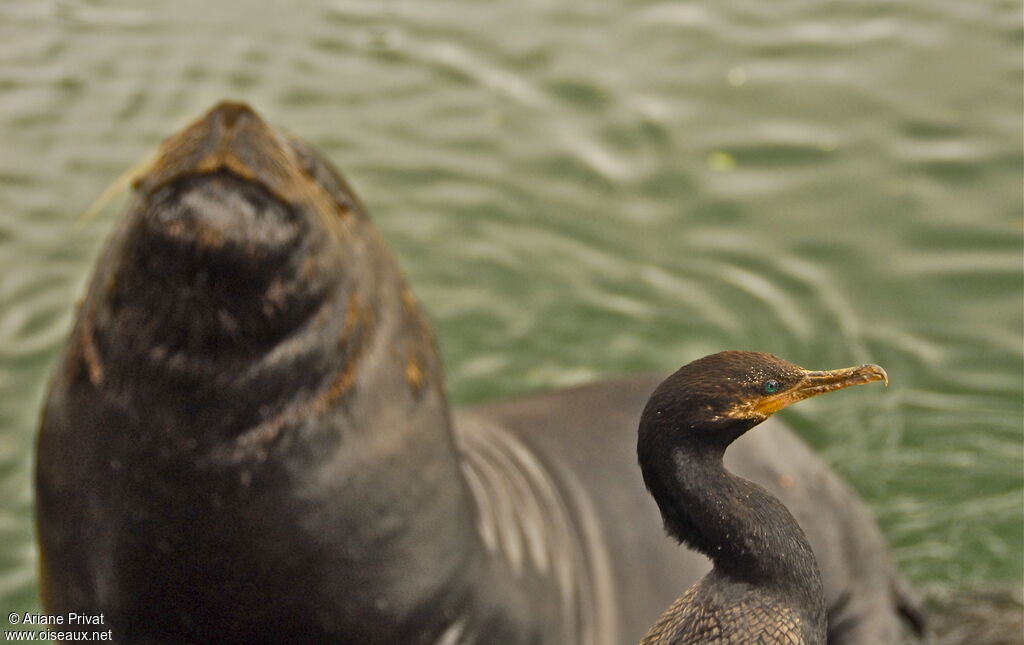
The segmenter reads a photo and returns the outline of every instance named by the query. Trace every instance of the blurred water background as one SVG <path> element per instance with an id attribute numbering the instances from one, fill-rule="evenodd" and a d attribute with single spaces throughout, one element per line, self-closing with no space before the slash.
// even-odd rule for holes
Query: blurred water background
<path id="1" fill-rule="evenodd" d="M 728 348 L 769 351 L 816 369 L 876 361 L 890 372 L 891 388 L 862 388 L 786 411 L 784 415 L 871 504 L 908 578 L 932 597 L 991 587 L 1021 590 L 1024 547 L 1022 155 L 1022 26 L 1020 2 L 999 0 L 697 0 L 353 1 L 272 3 L 3 0 L 0 11 L 0 610 L 23 611 L 38 607 L 31 481 L 34 435 L 45 382 L 100 244 L 116 218 L 118 202 L 89 222 L 79 218 L 109 183 L 166 137 L 223 97 L 250 101 L 268 120 L 312 142 L 346 174 L 393 248 L 436 326 L 454 403 L 464 404 L 642 370 L 668 370 L 706 353 Z"/>

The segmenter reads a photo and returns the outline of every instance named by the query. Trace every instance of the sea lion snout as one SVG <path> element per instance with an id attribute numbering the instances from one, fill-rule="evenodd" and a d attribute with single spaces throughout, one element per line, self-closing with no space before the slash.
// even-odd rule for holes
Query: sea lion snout
<path id="1" fill-rule="evenodd" d="M 136 188 L 140 195 L 147 196 L 185 176 L 215 173 L 223 171 L 263 184 L 273 192 L 280 193 L 287 182 L 292 179 L 290 171 L 295 164 L 289 153 L 289 145 L 245 103 L 222 102 L 177 134 L 167 139 L 160 147 L 156 160 L 148 172 L 137 180 Z"/>
<path id="2" fill-rule="evenodd" d="M 140 199 L 151 200 L 163 190 L 191 176 L 228 174 L 257 185 L 285 205 L 319 220 L 319 225 L 338 233 L 341 225 L 336 221 L 340 203 L 322 183 L 322 177 L 310 174 L 304 157 L 290 140 L 269 125 L 244 103 L 222 102 L 180 132 L 163 142 L 152 166 L 134 184 Z"/>
<path id="3" fill-rule="evenodd" d="M 251 118 L 260 121 L 259 117 L 247 104 L 240 102 L 227 100 L 219 103 L 209 110 L 206 116 L 206 120 L 219 120 L 227 128 L 233 127 L 238 120 L 246 118 Z"/>

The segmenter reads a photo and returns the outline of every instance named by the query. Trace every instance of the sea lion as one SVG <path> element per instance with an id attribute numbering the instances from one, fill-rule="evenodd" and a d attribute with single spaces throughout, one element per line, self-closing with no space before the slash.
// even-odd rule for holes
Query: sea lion
<path id="1" fill-rule="evenodd" d="M 225 102 L 164 143 L 151 167 L 135 182 L 135 196 L 101 256 L 46 395 L 38 443 L 36 481 L 42 599 L 49 613 L 102 613 L 115 641 L 137 643 L 534 643 L 606 645 L 635 640 L 674 594 L 706 569 L 703 559 L 667 545 L 654 505 L 645 497 L 630 445 L 640 408 L 656 381 L 643 377 L 459 412 L 454 433 L 431 332 L 390 253 L 342 177 L 307 145 L 273 130 L 244 104 Z M 774 425 L 775 446 L 733 450 L 736 472 L 773 487 L 804 525 L 822 565 L 838 643 L 894 643 L 902 589 L 877 529 L 855 496 L 785 428 Z"/>

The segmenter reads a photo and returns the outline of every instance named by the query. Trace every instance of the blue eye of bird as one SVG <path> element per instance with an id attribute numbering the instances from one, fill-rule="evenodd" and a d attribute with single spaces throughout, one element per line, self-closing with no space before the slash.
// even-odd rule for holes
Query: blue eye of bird
<path id="1" fill-rule="evenodd" d="M 773 394 L 779 391 L 780 387 L 780 383 L 774 379 L 769 379 L 764 383 L 763 387 L 763 391 L 767 394 Z"/>

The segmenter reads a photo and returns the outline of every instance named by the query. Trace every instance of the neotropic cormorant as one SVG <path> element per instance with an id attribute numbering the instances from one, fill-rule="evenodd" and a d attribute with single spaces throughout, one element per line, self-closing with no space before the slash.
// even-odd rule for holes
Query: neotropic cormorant
<path id="1" fill-rule="evenodd" d="M 826 608 L 821 577 L 812 548 L 796 520 L 779 500 L 757 485 L 727 471 L 723 463 L 725 451 L 732 442 L 777 411 L 800 400 L 842 388 L 887 379 L 886 372 L 875 364 L 829 371 L 808 371 L 769 354 L 731 351 L 703 357 L 680 368 L 653 392 L 641 416 L 637 450 L 644 482 L 659 507 L 666 531 L 675 539 L 708 556 L 714 564 L 712 571 L 689 589 L 657 620 L 640 645 L 737 645 L 750 644 L 825 645 L 827 631 Z"/>
<path id="2" fill-rule="evenodd" d="M 278 132 L 242 103 L 223 103 L 163 144 L 98 261 L 47 393 L 37 450 L 36 503 L 43 603 L 49 613 L 102 613 L 115 641 L 137 643 L 278 643 L 615 645 L 636 640 L 677 594 L 680 582 L 698 579 L 709 567 L 705 558 L 666 541 L 632 456 L 634 422 L 660 376 L 640 375 L 450 411 L 431 332 L 396 263 L 357 198 L 336 170 L 307 144 Z M 914 604 L 906 593 L 876 525 L 864 505 L 812 451 L 780 423 L 771 423 L 730 452 L 731 469 L 770 488 L 802 521 L 821 560 L 830 615 L 840 627 L 829 645 L 896 644 L 901 609 Z"/>

